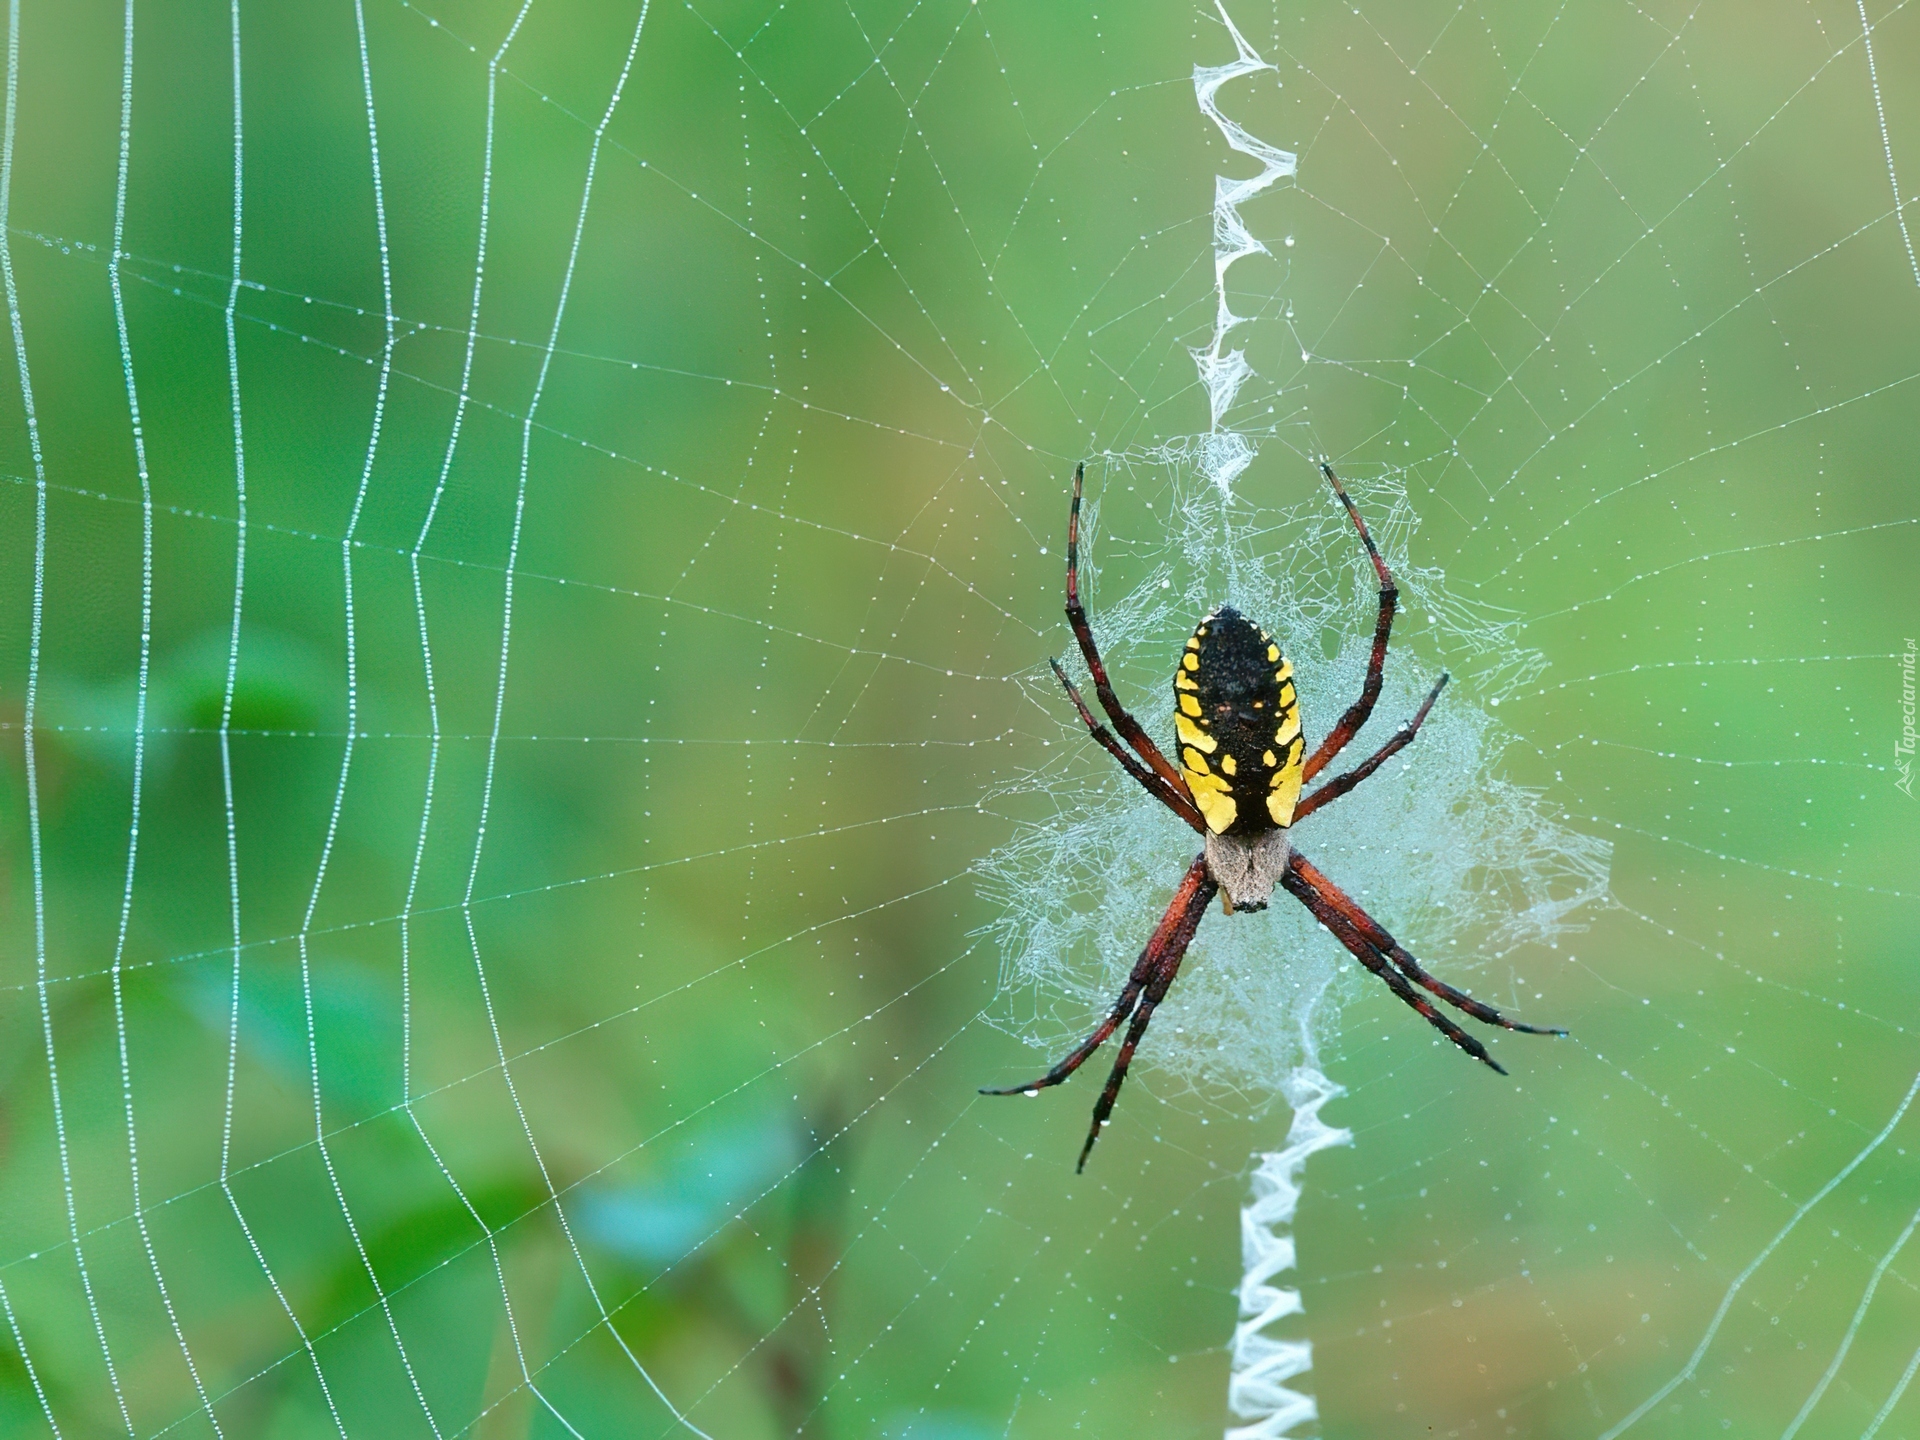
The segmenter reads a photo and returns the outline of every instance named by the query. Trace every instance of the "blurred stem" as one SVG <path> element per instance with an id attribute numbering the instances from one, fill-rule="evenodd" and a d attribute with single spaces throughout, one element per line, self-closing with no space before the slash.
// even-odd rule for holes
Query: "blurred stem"
<path id="1" fill-rule="evenodd" d="M 789 1318 L 768 1353 L 769 1384 L 784 1433 L 808 1440 L 829 1440 L 830 1428 L 824 1406 L 823 1373 L 832 1353 L 831 1297 L 841 1249 L 848 1190 L 842 1105 L 837 1096 L 830 1096 L 806 1125 L 806 1158 L 792 1181 L 786 1270 L 789 1278 Z"/>
<path id="2" fill-rule="evenodd" d="M 511 1321 L 504 1308 L 495 1329 L 483 1397 L 501 1397 L 475 1428 L 476 1440 L 520 1440 L 529 1434 L 533 1421 L 534 1397 L 522 1368 L 521 1347 L 526 1347 L 528 1364 L 539 1364 L 541 1338 L 546 1335 L 557 1294 L 561 1255 L 557 1237 L 545 1225 L 529 1224 L 521 1228 L 524 1238 L 504 1251 L 501 1260 L 512 1308 Z"/>

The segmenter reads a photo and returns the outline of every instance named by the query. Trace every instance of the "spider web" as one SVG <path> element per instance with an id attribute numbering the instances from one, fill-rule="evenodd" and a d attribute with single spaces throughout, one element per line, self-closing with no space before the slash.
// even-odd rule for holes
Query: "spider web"
<path id="1" fill-rule="evenodd" d="M 0 720 L 7 728 L 0 1428 L 66 1435 L 1202 1435 L 1239 1422 L 1340 1435 L 1900 1434 L 1919 1426 L 1909 942 L 1913 916 L 1911 492 L 1920 36 L 1908 5 L 1246 6 L 1117 14 L 934 0 L 856 7 L 356 3 L 280 8 L 11 7 L 0 238 L 8 316 Z M 979 1098 L 1092 1025 L 1191 853 L 1191 838 L 1124 785 L 1055 691 L 1066 477 L 1089 459 L 1094 620 L 1124 697 L 1159 731 L 1172 659 L 1199 612 L 1230 599 L 1283 633 L 1316 734 L 1359 685 L 1372 575 L 1314 466 L 1324 456 L 1350 481 L 1404 586 L 1386 694 L 1354 754 L 1378 745 L 1445 668 L 1454 678 L 1415 746 L 1300 832 L 1300 845 L 1441 975 L 1570 1038 L 1493 1037 L 1507 1082 L 1464 1060 L 1289 908 L 1207 922 L 1084 1177 L 1072 1173 L 1093 1083 L 1022 1101 Z"/>

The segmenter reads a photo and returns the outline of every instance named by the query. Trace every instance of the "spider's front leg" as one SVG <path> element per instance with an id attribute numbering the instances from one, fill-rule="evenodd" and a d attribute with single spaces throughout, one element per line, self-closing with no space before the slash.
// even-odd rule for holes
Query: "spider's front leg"
<path id="1" fill-rule="evenodd" d="M 1112 755 L 1130 777 L 1197 832 L 1205 834 L 1205 823 L 1183 789 L 1178 791 L 1134 758 L 1092 714 L 1084 699 L 1056 659 L 1050 659 L 1049 663 L 1093 738 Z"/>
<path id="2" fill-rule="evenodd" d="M 1301 799 L 1295 809 L 1293 818 L 1295 825 L 1321 806 L 1347 793 L 1378 770 L 1386 760 L 1413 741 L 1450 678 L 1444 671 L 1411 720 L 1402 723 L 1394 735 L 1372 755 L 1352 770 L 1335 777 Z"/>
<path id="3" fill-rule="evenodd" d="M 1084 482 L 1084 463 L 1076 464 L 1069 517 L 1066 574 L 1066 615 L 1093 681 L 1097 698 L 1120 735 L 1172 793 L 1185 797 L 1186 784 L 1132 714 L 1123 707 L 1112 687 L 1079 592 L 1079 557 L 1080 523 Z"/>
<path id="4" fill-rule="evenodd" d="M 1312 780 L 1364 726 L 1382 689 L 1384 665 L 1398 597 L 1397 586 L 1361 515 L 1329 464 L 1323 463 L 1321 469 L 1355 526 L 1379 580 L 1379 604 L 1373 643 L 1362 693 L 1304 763 L 1303 780 Z"/>
<path id="5" fill-rule="evenodd" d="M 1132 1058 L 1158 1004 L 1164 999 L 1210 901 L 1217 890 L 1203 853 L 1195 858 L 1106 1018 L 1089 1037 L 1041 1077 L 1026 1084 L 1001 1088 L 981 1088 L 981 1094 L 998 1095 L 1031 1094 L 1066 1081 L 1131 1014 L 1132 1020 L 1106 1084 L 1094 1108 L 1092 1123 L 1075 1172 L 1082 1171 L 1093 1146 L 1112 1112 Z"/>

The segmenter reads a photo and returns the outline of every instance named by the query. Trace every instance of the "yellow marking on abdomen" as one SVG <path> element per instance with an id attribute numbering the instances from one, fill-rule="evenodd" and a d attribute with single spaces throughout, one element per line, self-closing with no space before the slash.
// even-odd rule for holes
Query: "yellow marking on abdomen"
<path id="1" fill-rule="evenodd" d="M 1183 693 L 1177 696 L 1179 711 L 1184 714 L 1191 717 L 1198 717 L 1202 712 L 1197 698 L 1191 694 Z"/>
<path id="2" fill-rule="evenodd" d="M 1283 827 L 1290 826 L 1302 787 L 1304 742 L 1297 738 L 1287 748 L 1281 767 L 1270 778 L 1267 806 L 1270 817 L 1276 825 Z"/>
<path id="3" fill-rule="evenodd" d="M 1191 748 L 1184 748 L 1182 752 L 1183 772 L 1194 801 L 1212 831 L 1219 834 L 1232 825 L 1237 817 L 1237 805 L 1224 779 L 1211 773 L 1203 755 Z"/>
<path id="4" fill-rule="evenodd" d="M 1201 812 L 1210 830 L 1217 834 L 1223 833 L 1232 826 L 1237 818 L 1237 805 L 1232 796 L 1220 791 L 1195 789 L 1194 800 Z"/>
<path id="5" fill-rule="evenodd" d="M 1199 728 L 1185 714 L 1175 713 L 1176 732 L 1183 743 L 1196 747 L 1200 751 L 1209 754 L 1213 753 L 1218 745 L 1216 739 Z M 1200 768 L 1204 771 L 1206 767 L 1203 760 Z"/>

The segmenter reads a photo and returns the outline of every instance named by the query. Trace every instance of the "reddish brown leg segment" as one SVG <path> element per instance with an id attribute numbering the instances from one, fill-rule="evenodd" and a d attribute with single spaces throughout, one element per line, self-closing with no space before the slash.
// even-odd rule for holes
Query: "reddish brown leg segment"
<path id="1" fill-rule="evenodd" d="M 1070 510 L 1066 576 L 1066 615 L 1092 677 L 1097 698 L 1118 732 L 1160 778 L 1180 797 L 1188 794 L 1185 782 L 1130 713 L 1122 706 L 1112 688 L 1078 592 L 1078 548 L 1084 474 L 1084 464 L 1076 465 Z"/>
<path id="2" fill-rule="evenodd" d="M 1040 1078 L 1022 1085 L 1002 1088 L 983 1088 L 980 1093 L 994 1095 L 1026 1094 L 1064 1082 L 1092 1055 L 1131 1013 L 1133 1019 L 1113 1070 L 1095 1108 L 1092 1129 L 1079 1161 L 1082 1168 L 1100 1129 L 1111 1114 L 1133 1054 L 1147 1028 L 1153 1012 L 1167 992 L 1209 902 L 1218 888 L 1207 872 L 1204 853 L 1194 859 L 1105 1021 L 1083 1042 Z"/>
<path id="3" fill-rule="evenodd" d="M 1322 464 L 1323 473 L 1354 523 L 1380 581 L 1379 606 L 1371 656 L 1360 698 L 1349 708 L 1319 746 L 1304 762 L 1303 780 L 1310 780 L 1322 770 L 1365 724 L 1380 693 L 1389 637 L 1397 603 L 1397 587 L 1364 521 L 1329 464 Z"/>
<path id="4" fill-rule="evenodd" d="M 1089 1131 L 1076 1165 L 1076 1173 L 1082 1172 L 1092 1149 L 1114 1108 L 1135 1051 L 1150 1023 L 1153 1013 L 1168 991 L 1206 904 L 1204 899 L 1195 909 L 1186 928 L 1185 938 L 1169 951 L 1148 983 L 1093 1112 Z"/>
<path id="5" fill-rule="evenodd" d="M 1295 808 L 1293 820 L 1294 825 L 1322 805 L 1340 797 L 1369 777 L 1389 758 L 1413 740 L 1450 677 L 1444 671 L 1412 719 L 1403 723 L 1393 737 L 1370 757 L 1353 770 L 1336 777 L 1302 799 Z"/>
<path id="6" fill-rule="evenodd" d="M 1206 874 L 1204 853 L 1195 860 L 1182 887 L 1185 905 L 1178 894 L 1150 944 L 1160 946 L 1161 958 L 1146 988 L 1092 1115 L 1089 1131 L 1076 1165 L 1076 1173 L 1082 1172 L 1092 1149 L 1113 1110 L 1133 1056 L 1150 1023 L 1154 1011 L 1168 991 L 1218 885 Z M 1198 874 L 1199 880 L 1187 894 L 1187 884 Z"/>
<path id="7" fill-rule="evenodd" d="M 1489 1005 L 1432 976 L 1369 914 L 1296 850 L 1292 857 L 1289 876 L 1295 876 L 1314 893 L 1319 902 L 1340 916 L 1377 952 L 1390 959 L 1403 975 L 1476 1019 L 1521 1033 L 1564 1036 L 1567 1032 L 1559 1027 L 1537 1027 L 1515 1021 Z"/>
<path id="8" fill-rule="evenodd" d="M 1290 866 L 1281 881 L 1360 962 L 1386 984 L 1398 998 L 1415 1010 L 1458 1047 L 1502 1075 L 1507 1073 L 1489 1054 L 1480 1042 L 1438 1011 L 1409 985 L 1407 979 L 1386 962 L 1382 955 L 1335 907 L 1323 900 L 1303 878 L 1298 867 Z"/>
<path id="9" fill-rule="evenodd" d="M 1156 775 L 1136 760 L 1092 714 L 1081 695 L 1057 661 L 1050 659 L 1049 663 L 1062 684 L 1094 739 L 1116 759 L 1129 776 L 1198 832 L 1204 833 L 1204 821 L 1184 793 L 1175 793 Z"/>

